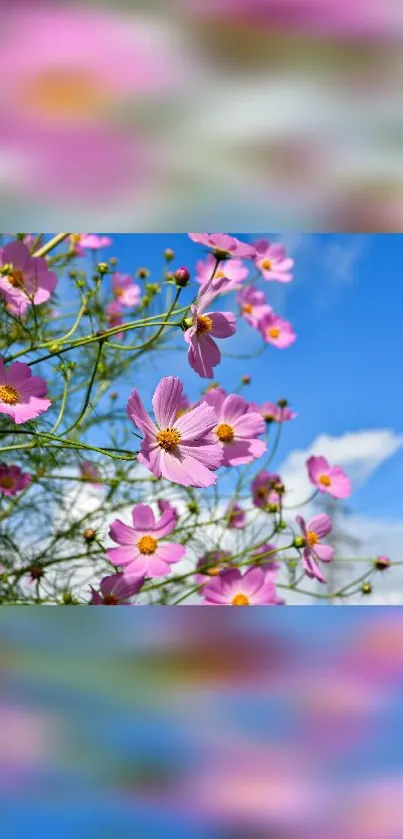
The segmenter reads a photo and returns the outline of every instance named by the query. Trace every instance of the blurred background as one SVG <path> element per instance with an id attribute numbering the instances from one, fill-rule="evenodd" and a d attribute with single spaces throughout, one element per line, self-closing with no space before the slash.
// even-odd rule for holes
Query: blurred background
<path id="1" fill-rule="evenodd" d="M 2 836 L 17 839 L 27 836 L 97 839 L 101 837 L 165 836 L 183 839 L 378 839 L 401 839 L 403 828 L 402 702 L 403 664 L 403 614 L 400 609 L 354 609 L 235 610 L 199 610 L 185 607 L 179 610 L 93 609 L 63 610 L 4 607 L 0 613 L 0 795 Z"/>
<path id="2" fill-rule="evenodd" d="M 403 5 L 401 0 L 175 0 L 127 0 L 48 3 L 44 0 L 17 0 L 1 4 L 0 61 L 0 218 L 5 229 L 77 229 L 142 230 L 224 229 L 253 230 L 259 227 L 303 230 L 400 231 L 403 219 L 402 114 L 402 61 Z"/>

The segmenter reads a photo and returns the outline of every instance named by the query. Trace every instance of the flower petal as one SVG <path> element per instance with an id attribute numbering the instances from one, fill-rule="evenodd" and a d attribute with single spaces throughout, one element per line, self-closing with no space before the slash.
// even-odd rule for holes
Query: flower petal
<path id="1" fill-rule="evenodd" d="M 152 401 L 154 412 L 158 425 L 162 428 L 169 428 L 173 426 L 178 412 L 183 391 L 183 385 L 179 378 L 174 376 L 168 376 L 161 379 L 155 391 Z"/>

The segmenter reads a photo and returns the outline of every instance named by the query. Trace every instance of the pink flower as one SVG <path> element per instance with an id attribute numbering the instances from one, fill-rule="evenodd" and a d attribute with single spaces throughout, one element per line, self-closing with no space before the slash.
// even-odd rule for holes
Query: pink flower
<path id="1" fill-rule="evenodd" d="M 259 406 L 255 403 L 250 403 L 250 408 L 259 412 L 267 423 L 274 422 L 279 422 L 277 423 L 293 420 L 298 415 L 290 409 L 286 404 L 286 406 L 271 402 L 266 402 Z"/>
<path id="2" fill-rule="evenodd" d="M 214 430 L 217 441 L 222 444 L 224 455 L 223 466 L 235 466 L 249 463 L 263 454 L 267 448 L 266 443 L 256 438 L 265 431 L 264 419 L 256 412 L 250 411 L 248 403 L 242 396 L 235 394 L 227 395 L 216 388 L 203 395 L 203 401 L 215 409 L 217 420 L 217 424 Z"/>
<path id="3" fill-rule="evenodd" d="M 38 376 L 33 376 L 30 367 L 25 363 L 15 362 L 7 369 L 0 357 L 0 412 L 9 415 L 16 424 L 21 424 L 35 418 L 48 410 L 52 402 L 46 398 L 47 388 L 46 382 Z"/>
<path id="4" fill-rule="evenodd" d="M 326 545 L 320 544 L 320 540 L 325 537 L 331 532 L 332 524 L 330 517 L 325 514 L 315 516 L 306 524 L 304 519 L 299 515 L 296 520 L 302 532 L 305 542 L 303 553 L 303 564 L 305 572 L 310 578 L 315 578 L 322 583 L 326 582 L 317 563 L 318 559 L 324 562 L 329 562 L 333 559 L 334 553 L 334 549 Z"/>
<path id="5" fill-rule="evenodd" d="M 266 579 L 264 571 L 260 568 L 250 568 L 243 575 L 239 569 L 233 569 L 224 571 L 204 586 L 202 592 L 205 600 L 203 605 L 220 606 L 278 605 L 277 593 L 273 582 Z"/>
<path id="6" fill-rule="evenodd" d="M 258 562 L 258 567 L 264 569 L 266 580 L 274 583 L 276 579 L 278 571 L 281 569 L 281 563 L 275 560 L 276 552 L 276 546 L 271 543 L 265 543 L 259 547 L 259 548 L 252 552 L 251 556 L 256 559 L 258 559 L 262 556 L 265 558 Z M 279 603 L 283 603 L 283 601 L 279 599 Z"/>
<path id="7" fill-rule="evenodd" d="M 32 477 L 29 473 L 23 473 L 20 467 L 14 465 L 10 466 L 0 462 L 0 493 L 6 496 L 13 496 L 27 487 L 31 483 Z"/>
<path id="8" fill-rule="evenodd" d="M 124 320 L 122 316 L 122 312 L 119 300 L 114 300 L 106 305 L 105 310 L 107 317 L 107 322 L 108 328 L 112 328 L 111 329 L 124 323 Z M 122 340 L 124 336 L 124 332 L 115 333 L 112 337 L 112 340 L 117 339 Z"/>
<path id="9" fill-rule="evenodd" d="M 212 550 L 205 554 L 198 560 L 196 568 L 199 573 L 196 573 L 195 578 L 196 583 L 200 585 L 205 585 L 213 577 L 217 576 L 221 571 L 227 567 L 227 562 L 231 556 L 231 552 L 220 550 Z M 200 569 L 204 569 L 201 572 Z"/>
<path id="10" fill-rule="evenodd" d="M 226 513 L 227 519 L 227 525 L 229 528 L 242 529 L 246 526 L 246 515 L 244 511 L 240 505 L 235 502 L 234 504 L 230 504 Z"/>
<path id="11" fill-rule="evenodd" d="M 100 469 L 97 465 L 92 462 L 88 460 L 84 460 L 80 465 L 81 477 L 86 481 L 92 484 L 93 487 L 98 489 L 102 487 L 102 483 L 99 482 L 101 475 Z"/>
<path id="12" fill-rule="evenodd" d="M 281 349 L 289 347 L 296 340 L 296 336 L 290 323 L 272 312 L 272 313 L 265 314 L 258 324 L 258 328 L 262 335 L 265 341 L 276 346 Z"/>
<path id="13" fill-rule="evenodd" d="M 392 564 L 390 559 L 385 555 L 381 555 L 376 558 L 375 563 L 374 563 L 377 570 L 382 571 L 387 570 L 391 565 Z"/>
<path id="14" fill-rule="evenodd" d="M 172 513 L 171 509 L 166 508 L 157 522 L 152 509 L 149 505 L 139 504 L 132 511 L 133 528 L 116 519 L 110 526 L 109 535 L 120 547 L 107 549 L 107 555 L 109 560 L 116 565 L 125 567 L 125 574 L 135 574 L 139 576 L 159 577 L 169 573 L 170 569 L 170 564 L 178 562 L 183 556 L 186 550 L 185 546 L 173 543 L 160 544 L 161 539 L 173 531 L 176 525 L 176 518 Z"/>
<path id="15" fill-rule="evenodd" d="M 266 314 L 272 314 L 272 309 L 267 303 L 265 293 L 251 286 L 246 288 L 241 290 L 237 297 L 237 301 L 240 305 L 242 315 L 249 324 L 254 328 L 258 328 L 260 322 Z"/>
<path id="16" fill-rule="evenodd" d="M 313 456 L 308 459 L 306 463 L 310 480 L 317 488 L 321 492 L 326 493 L 337 499 L 343 499 L 349 497 L 352 489 L 350 480 L 341 467 L 337 466 L 331 466 L 325 457 L 319 457 Z"/>
<path id="17" fill-rule="evenodd" d="M 173 519 L 176 524 L 179 518 L 179 514 L 177 510 L 168 500 L 163 500 L 161 499 L 157 501 L 157 505 L 161 514 L 169 514 Z"/>
<path id="18" fill-rule="evenodd" d="M 117 573 L 103 578 L 100 583 L 100 592 L 98 592 L 91 586 L 92 597 L 90 605 L 130 605 L 130 598 L 139 592 L 144 582 L 144 577 L 121 573 Z"/>
<path id="19" fill-rule="evenodd" d="M 72 234 L 70 238 L 74 250 L 77 255 L 83 255 L 85 249 L 93 250 L 97 250 L 111 245 L 113 240 L 109 237 L 104 235 L 90 234 L 86 234 Z"/>
<path id="20" fill-rule="evenodd" d="M 131 276 L 118 273 L 114 273 L 112 280 L 113 293 L 121 305 L 129 308 L 133 308 L 139 304 L 141 297 L 141 291 L 140 286 L 134 283 Z"/>
<path id="21" fill-rule="evenodd" d="M 190 366 L 203 378 L 213 378 L 213 367 L 219 364 L 221 357 L 220 350 L 211 336 L 218 338 L 227 338 L 234 334 L 236 329 L 236 318 L 232 312 L 209 312 L 205 313 L 205 309 L 209 306 L 225 284 L 226 280 L 222 279 L 216 283 L 215 281 L 204 286 L 200 290 L 196 304 L 192 304 L 191 309 L 193 322 L 183 335 L 189 345 L 188 359 Z"/>
<path id="22" fill-rule="evenodd" d="M 264 279 L 287 283 L 293 280 L 293 276 L 290 272 L 294 266 L 294 261 L 286 256 L 285 250 L 283 246 L 279 244 L 270 245 L 267 240 L 263 239 L 255 242 L 256 254 L 255 263 L 257 267 L 261 272 Z"/>
<path id="23" fill-rule="evenodd" d="M 224 233 L 209 234 L 207 233 L 188 233 L 191 240 L 204 246 L 211 249 L 217 258 L 224 259 L 231 257 L 249 258 L 253 259 L 256 255 L 256 251 L 255 247 L 242 242 L 236 238 Z"/>
<path id="24" fill-rule="evenodd" d="M 27 245 L 21 241 L 13 241 L 0 250 L 0 291 L 12 313 L 22 317 L 29 305 L 33 304 L 37 305 L 49 299 L 57 284 L 57 277 L 55 273 L 49 270 L 46 259 L 32 256 Z"/>
<path id="25" fill-rule="evenodd" d="M 264 509 L 269 505 L 276 504 L 280 505 L 281 499 L 284 489 L 281 479 L 279 475 L 263 470 L 254 478 L 251 486 L 254 506 Z"/>
<path id="26" fill-rule="evenodd" d="M 241 283 L 248 275 L 248 269 L 244 266 L 242 261 L 237 259 L 230 259 L 223 261 L 217 266 L 217 261 L 211 253 L 205 259 L 198 261 L 196 267 L 196 280 L 199 284 L 204 285 L 212 280 L 214 272 L 214 280 L 226 279 L 227 283 L 221 288 L 223 293 L 239 288 Z"/>
<path id="27" fill-rule="evenodd" d="M 137 389 L 132 391 L 127 407 L 128 416 L 144 434 L 138 459 L 145 466 L 157 477 L 162 477 L 185 486 L 208 487 L 215 483 L 217 479 L 213 473 L 221 465 L 223 457 L 222 449 L 212 432 L 217 422 L 215 411 L 204 402 L 196 406 L 178 418 L 177 415 L 183 392 L 183 385 L 177 377 L 169 376 L 162 379 L 158 385 L 153 397 L 153 406 L 158 428 L 145 411 Z"/>

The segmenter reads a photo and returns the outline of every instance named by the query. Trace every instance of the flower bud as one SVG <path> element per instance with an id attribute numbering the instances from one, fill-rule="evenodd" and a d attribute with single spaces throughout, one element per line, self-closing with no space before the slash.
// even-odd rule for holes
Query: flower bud
<path id="1" fill-rule="evenodd" d="M 111 400 L 114 401 L 118 398 L 118 393 L 114 391 L 109 394 Z"/>
<path id="2" fill-rule="evenodd" d="M 306 540 L 302 537 L 295 537 L 293 544 L 294 547 L 300 549 L 305 547 L 306 545 Z"/>
<path id="3" fill-rule="evenodd" d="M 78 275 L 77 271 L 72 269 L 72 270 L 69 271 L 68 274 L 69 277 L 74 280 L 77 279 Z"/>
<path id="4" fill-rule="evenodd" d="M 62 596 L 62 601 L 63 605 L 77 605 L 76 601 L 75 601 L 71 592 L 67 591 L 65 591 Z"/>
<path id="5" fill-rule="evenodd" d="M 118 263 L 118 259 L 115 257 L 110 257 L 109 262 L 110 265 L 112 266 L 116 266 Z"/>
<path id="6" fill-rule="evenodd" d="M 391 560 L 386 556 L 382 555 L 382 556 L 377 557 L 374 564 L 376 569 L 380 571 L 384 571 L 388 569 L 391 565 Z"/>
<path id="7" fill-rule="evenodd" d="M 280 408 L 286 408 L 288 405 L 288 401 L 285 399 L 279 399 L 277 403 L 278 404 Z"/>
<path id="8" fill-rule="evenodd" d="M 362 584 L 361 591 L 363 595 L 368 595 L 372 594 L 373 590 L 372 584 L 369 582 L 365 582 Z"/>
<path id="9" fill-rule="evenodd" d="M 173 250 L 169 248 L 166 248 L 164 252 L 164 257 L 166 261 L 166 262 L 170 262 L 174 260 L 175 256 L 175 254 Z"/>
<path id="10" fill-rule="evenodd" d="M 187 506 L 188 506 L 188 509 L 189 513 L 194 514 L 198 514 L 199 510 L 199 508 L 198 504 L 194 501 L 190 501 Z"/>
<path id="11" fill-rule="evenodd" d="M 188 283 L 190 279 L 190 274 L 188 269 L 184 265 L 175 271 L 173 275 L 174 280 L 177 286 L 181 288 L 185 287 Z"/>
<path id="12" fill-rule="evenodd" d="M 247 385 L 251 383 L 251 378 L 249 375 L 245 375 L 241 377 L 241 383 Z"/>
<path id="13" fill-rule="evenodd" d="M 94 529 L 90 528 L 86 528 L 83 532 L 83 537 L 86 542 L 90 544 L 91 543 L 95 540 L 96 536 L 96 532 Z"/>
<path id="14" fill-rule="evenodd" d="M 279 512 L 279 505 L 274 503 L 270 503 L 267 508 L 269 513 L 273 513 L 272 514 Z"/>
<path id="15" fill-rule="evenodd" d="M 145 279 L 149 277 L 150 273 L 148 269 L 144 267 L 140 268 L 139 268 L 137 272 L 137 277 L 141 279 Z"/>
<path id="16" fill-rule="evenodd" d="M 98 263 L 96 267 L 97 271 L 100 275 L 104 275 L 110 272 L 110 268 L 108 264 L 109 263 L 101 262 L 103 263 Z"/>

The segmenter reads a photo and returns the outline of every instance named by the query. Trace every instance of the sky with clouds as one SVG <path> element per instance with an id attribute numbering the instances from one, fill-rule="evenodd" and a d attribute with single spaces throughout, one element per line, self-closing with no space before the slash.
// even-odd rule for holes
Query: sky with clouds
<path id="1" fill-rule="evenodd" d="M 403 467 L 403 403 L 400 392 L 400 367 L 403 356 L 403 332 L 401 328 L 402 288 L 399 275 L 403 257 L 403 237 L 398 235 L 278 234 L 261 231 L 255 236 L 236 234 L 248 242 L 260 237 L 283 241 L 295 261 L 295 281 L 287 285 L 261 281 L 259 285 L 276 311 L 291 321 L 299 338 L 291 348 L 282 351 L 268 345 L 262 354 L 260 337 L 243 321 L 239 323 L 235 337 L 220 343 L 223 355 L 216 377 L 227 391 L 237 389 L 242 374 L 251 374 L 252 382 L 243 392 L 249 399 L 258 402 L 286 397 L 299 417 L 285 426 L 274 466 L 281 470 L 294 504 L 309 496 L 309 487 L 304 476 L 304 462 L 311 453 L 323 454 L 346 469 L 353 481 L 354 491 L 346 524 L 349 533 L 359 528 L 360 547 L 356 552 L 366 554 L 389 553 L 394 560 L 403 559 L 401 547 L 403 536 L 402 481 Z M 115 234 L 112 248 L 102 252 L 104 256 L 117 254 L 120 272 L 133 273 L 140 265 L 149 267 L 152 281 L 160 280 L 163 264 L 162 253 L 167 246 L 173 248 L 177 257 L 172 266 L 187 265 L 192 273 L 197 260 L 203 257 L 203 248 L 191 242 L 185 234 Z M 208 382 L 200 379 L 188 366 L 184 342 L 176 342 L 183 352 L 161 352 L 134 374 L 133 381 L 122 384 L 122 396 L 134 386 L 139 388 L 147 404 L 162 375 L 176 374 L 184 381 L 186 392 L 192 400 Z M 399 573 L 399 568 L 384 577 L 382 588 L 388 589 Z M 230 309 L 235 307 L 234 294 L 220 300 L 220 308 Z M 195 293 L 195 285 L 184 293 L 185 301 Z"/>

